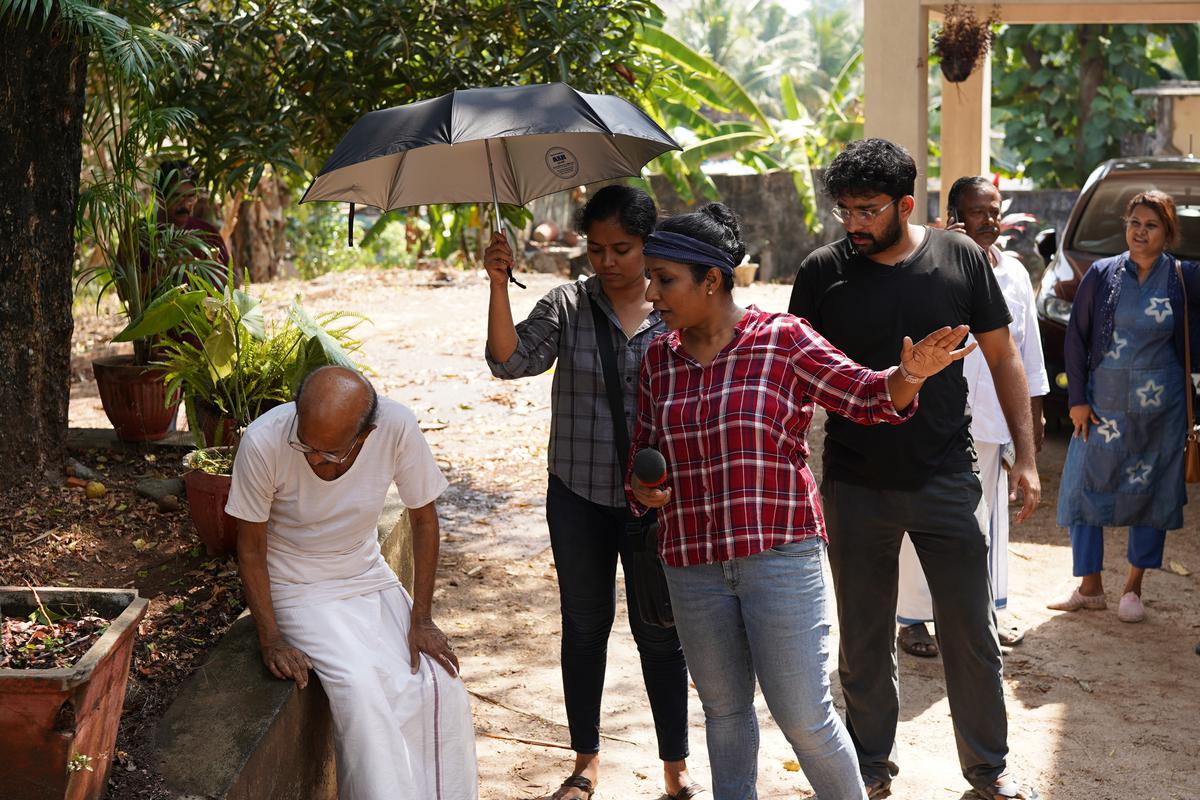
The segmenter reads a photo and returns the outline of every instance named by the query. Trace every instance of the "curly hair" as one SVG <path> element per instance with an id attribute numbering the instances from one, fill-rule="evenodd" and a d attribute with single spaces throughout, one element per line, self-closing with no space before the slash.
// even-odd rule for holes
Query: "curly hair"
<path id="1" fill-rule="evenodd" d="M 834 159 L 825 172 L 824 181 L 826 192 L 835 201 L 843 195 L 862 196 L 885 194 L 895 199 L 914 194 L 917 172 L 915 163 L 906 149 L 885 139 L 869 138 L 852 142 Z"/>

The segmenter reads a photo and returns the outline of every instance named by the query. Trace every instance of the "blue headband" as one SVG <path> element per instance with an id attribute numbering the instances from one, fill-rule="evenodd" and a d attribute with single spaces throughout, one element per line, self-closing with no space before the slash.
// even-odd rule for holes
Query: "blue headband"
<path id="1" fill-rule="evenodd" d="M 673 232 L 655 231 L 646 238 L 643 247 L 643 255 L 686 264 L 692 264 L 716 268 L 726 275 L 732 275 L 736 265 L 732 257 L 724 250 L 689 236 Z"/>

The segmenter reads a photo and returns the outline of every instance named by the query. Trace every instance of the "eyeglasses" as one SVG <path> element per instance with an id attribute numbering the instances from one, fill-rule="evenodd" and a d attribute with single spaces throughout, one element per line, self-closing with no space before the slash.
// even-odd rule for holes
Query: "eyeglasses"
<path id="1" fill-rule="evenodd" d="M 859 209 L 852 209 L 841 206 L 836 206 L 832 209 L 832 213 L 837 219 L 843 223 L 847 223 L 852 220 L 864 224 L 868 224 L 884 211 L 896 203 L 898 198 L 875 210 Z"/>
<path id="2" fill-rule="evenodd" d="M 294 417 L 290 434 L 287 440 L 291 448 L 303 454 L 316 454 L 325 462 L 336 464 L 341 464 L 348 460 L 363 435 L 369 431 L 369 427 L 356 434 L 349 447 L 341 454 L 337 454 L 315 449 L 299 441 L 297 432 L 298 424 L 298 417 Z"/>

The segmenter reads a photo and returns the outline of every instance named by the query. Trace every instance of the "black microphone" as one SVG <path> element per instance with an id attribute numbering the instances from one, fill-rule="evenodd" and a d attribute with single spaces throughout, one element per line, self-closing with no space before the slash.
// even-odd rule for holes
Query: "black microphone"
<path id="1" fill-rule="evenodd" d="M 645 448 L 636 453 L 633 460 L 632 469 L 633 473 L 646 488 L 658 488 L 667 482 L 667 466 L 663 455 L 657 450 L 653 448 Z"/>

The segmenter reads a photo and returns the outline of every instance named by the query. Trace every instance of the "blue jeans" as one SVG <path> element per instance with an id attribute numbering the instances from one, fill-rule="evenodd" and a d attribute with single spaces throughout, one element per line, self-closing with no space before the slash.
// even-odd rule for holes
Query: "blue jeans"
<path id="1" fill-rule="evenodd" d="M 820 800 L 861 800 L 865 795 L 853 744 L 833 705 L 828 673 L 830 621 L 827 606 L 827 590 L 822 570 L 824 545 L 820 539 L 809 539 L 767 550 L 756 555 L 719 563 L 679 568 L 665 567 L 675 619 L 690 671 L 704 709 L 714 800 L 755 800 L 759 735 L 753 702 L 756 676 L 769 710 L 792 747 L 805 774 Z"/>
<path id="2" fill-rule="evenodd" d="M 1103 570 L 1103 527 L 1087 525 L 1072 525 L 1069 529 L 1073 558 L 1073 576 L 1078 577 L 1099 573 Z M 1155 569 L 1162 566 L 1166 534 L 1165 530 L 1141 526 L 1130 526 L 1127 547 L 1127 559 L 1134 568 Z"/>

